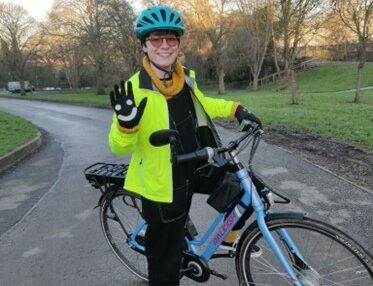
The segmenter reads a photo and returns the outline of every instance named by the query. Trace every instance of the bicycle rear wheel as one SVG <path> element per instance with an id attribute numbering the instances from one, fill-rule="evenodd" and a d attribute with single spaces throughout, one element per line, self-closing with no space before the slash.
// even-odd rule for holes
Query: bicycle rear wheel
<path id="1" fill-rule="evenodd" d="M 142 218 L 140 213 L 141 207 L 141 199 L 135 197 L 130 195 L 124 191 L 117 191 L 111 199 L 104 199 L 100 208 L 100 216 L 101 226 L 105 237 L 111 249 L 122 264 L 138 277 L 143 280 L 147 281 L 147 261 L 145 256 L 141 251 L 135 250 L 131 247 L 128 241 L 128 237 L 132 233 L 139 222 Z M 140 244 L 144 245 L 145 228 L 135 240 Z"/>
<path id="2" fill-rule="evenodd" d="M 307 218 L 300 219 L 294 218 L 287 219 L 272 219 L 267 222 L 267 226 L 297 275 L 303 286 L 334 286 L 338 285 L 349 286 L 373 286 L 373 259 L 363 248 L 350 237 L 333 227 L 321 222 Z M 262 286 L 267 285 L 286 286 L 295 284 L 287 276 L 274 254 L 263 237 L 257 226 L 255 225 L 245 231 L 240 240 L 236 257 L 236 270 L 241 285 L 251 285 Z M 286 230 L 309 266 L 314 270 L 302 269 L 291 251 L 281 239 L 278 232 L 280 228 Z"/>

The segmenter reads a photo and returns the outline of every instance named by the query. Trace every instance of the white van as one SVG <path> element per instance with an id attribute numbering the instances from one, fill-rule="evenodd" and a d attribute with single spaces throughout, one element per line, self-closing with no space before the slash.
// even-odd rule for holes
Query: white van
<path id="1" fill-rule="evenodd" d="M 7 90 L 10 92 L 15 93 L 19 93 L 20 91 L 20 82 L 18 81 L 12 81 L 7 83 Z M 32 90 L 32 86 L 30 85 L 29 81 L 24 81 L 24 86 L 25 92 L 30 92 Z"/>

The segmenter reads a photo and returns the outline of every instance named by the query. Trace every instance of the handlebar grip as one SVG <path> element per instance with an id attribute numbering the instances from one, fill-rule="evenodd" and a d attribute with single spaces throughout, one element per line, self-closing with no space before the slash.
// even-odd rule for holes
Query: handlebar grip
<path id="1" fill-rule="evenodd" d="M 255 129 L 259 127 L 260 126 L 256 123 L 246 119 L 244 119 L 239 126 L 239 129 L 242 131 L 247 131 L 251 129 Z"/>
<path id="2" fill-rule="evenodd" d="M 194 152 L 189 153 L 176 156 L 176 163 L 181 163 L 189 161 L 200 160 L 198 161 L 206 160 L 206 161 L 212 158 L 214 154 L 214 150 L 210 147 L 206 147 L 202 149 Z"/>

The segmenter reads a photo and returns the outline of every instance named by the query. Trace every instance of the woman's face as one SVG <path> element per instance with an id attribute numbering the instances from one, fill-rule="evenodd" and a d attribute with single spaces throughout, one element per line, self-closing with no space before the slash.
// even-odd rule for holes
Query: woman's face
<path id="1" fill-rule="evenodd" d="M 145 44 L 142 45 L 143 50 L 148 56 L 151 62 L 153 62 L 157 65 L 165 69 L 169 69 L 176 60 L 178 56 L 179 50 L 179 39 L 175 33 L 167 31 L 157 31 L 149 34 L 149 35 L 146 39 Z"/>

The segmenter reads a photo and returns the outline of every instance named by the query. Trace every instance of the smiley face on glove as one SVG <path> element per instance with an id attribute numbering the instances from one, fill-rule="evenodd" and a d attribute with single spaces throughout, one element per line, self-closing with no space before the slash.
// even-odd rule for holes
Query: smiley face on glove
<path id="1" fill-rule="evenodd" d="M 121 127 L 129 129 L 133 128 L 137 126 L 142 116 L 147 102 L 147 98 L 142 99 L 138 107 L 137 107 L 135 103 L 134 98 L 132 87 L 132 83 L 128 81 L 127 88 L 127 94 L 124 85 L 124 81 L 121 81 L 120 85 L 120 91 L 118 85 L 114 85 L 114 91 L 111 91 L 110 94 L 111 104 L 117 115 L 118 121 Z"/>

